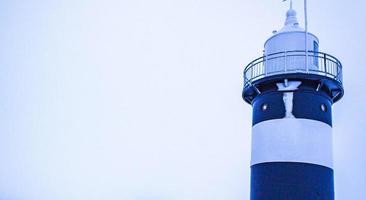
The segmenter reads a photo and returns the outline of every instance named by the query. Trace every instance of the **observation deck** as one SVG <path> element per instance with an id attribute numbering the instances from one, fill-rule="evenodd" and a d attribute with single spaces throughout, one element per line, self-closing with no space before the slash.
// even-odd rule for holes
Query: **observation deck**
<path id="1" fill-rule="evenodd" d="M 307 51 L 299 50 L 297 51 L 287 51 L 275 53 L 263 56 L 254 60 L 247 65 L 244 70 L 244 80 L 243 99 L 250 104 L 255 97 L 263 92 L 273 83 L 284 82 L 284 80 L 298 80 L 303 82 L 307 82 L 309 86 L 313 86 L 313 89 L 317 91 L 321 90 L 327 92 L 333 103 L 339 100 L 343 96 L 344 92 L 342 81 L 342 63 L 335 57 L 325 53 L 312 51 Z"/>

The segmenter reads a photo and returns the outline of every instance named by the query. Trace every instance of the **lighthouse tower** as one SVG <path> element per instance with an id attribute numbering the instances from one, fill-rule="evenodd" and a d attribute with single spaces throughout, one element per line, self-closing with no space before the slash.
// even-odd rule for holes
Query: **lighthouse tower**
<path id="1" fill-rule="evenodd" d="M 334 194 L 332 140 L 332 105 L 340 99 L 344 93 L 342 82 L 342 66 L 339 60 L 328 54 L 319 51 L 319 41 L 317 37 L 301 28 L 296 17 L 296 11 L 291 8 L 287 12 L 284 27 L 278 31 L 274 31 L 272 36 L 265 43 L 263 56 L 254 60 L 245 67 L 244 74 L 244 80 L 243 99 L 253 107 L 252 125 L 251 179 L 251 200 L 334 200 Z"/>

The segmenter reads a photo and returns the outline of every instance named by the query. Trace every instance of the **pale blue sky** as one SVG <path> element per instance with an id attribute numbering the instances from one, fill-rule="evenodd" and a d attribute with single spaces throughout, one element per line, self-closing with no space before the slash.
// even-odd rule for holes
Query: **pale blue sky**
<path id="1" fill-rule="evenodd" d="M 158 0 L 121 0 L 8 1 L 2 0 L 0 7 L 0 200 L 71 200 L 90 199 L 158 200 L 241 200 L 249 198 L 251 107 L 243 102 L 241 98 L 243 68 L 250 61 L 261 55 L 264 42 L 271 34 L 272 30 L 282 28 L 287 5 L 279 0 L 252 1 L 246 0 L 190 0 L 180 1 Z M 320 38 L 320 50 L 336 56 L 342 61 L 344 68 L 345 97 L 333 107 L 336 196 L 339 200 L 364 200 L 366 184 L 366 124 L 364 118 L 366 111 L 366 71 L 364 66 L 366 39 L 366 2 L 361 0 L 351 1 L 329 0 L 319 1 L 309 0 L 309 30 Z M 302 1 L 294 0 L 294 5 L 303 26 Z"/>

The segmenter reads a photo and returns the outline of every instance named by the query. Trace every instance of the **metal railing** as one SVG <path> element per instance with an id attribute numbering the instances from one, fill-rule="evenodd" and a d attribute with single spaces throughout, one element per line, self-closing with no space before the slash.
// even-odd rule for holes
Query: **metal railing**
<path id="1" fill-rule="evenodd" d="M 256 59 L 250 63 L 245 67 L 244 74 L 244 86 L 251 85 L 254 81 L 271 76 L 283 74 L 292 74 L 297 73 L 308 74 L 312 74 L 324 76 L 335 80 L 342 84 L 342 65 L 338 59 L 328 54 L 320 52 L 308 51 L 307 57 L 305 51 L 287 51 L 285 52 L 280 52 L 264 56 Z M 307 67 L 305 63 L 309 63 Z"/>

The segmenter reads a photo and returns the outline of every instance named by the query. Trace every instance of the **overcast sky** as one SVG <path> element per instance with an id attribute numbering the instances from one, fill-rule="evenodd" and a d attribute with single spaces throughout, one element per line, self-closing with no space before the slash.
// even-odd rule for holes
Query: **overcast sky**
<path id="1" fill-rule="evenodd" d="M 261 55 L 264 43 L 273 30 L 282 28 L 288 6 L 280 0 L 186 0 L 182 1 L 160 0 L 59 0 L 29 1 L 1 0 L 0 8 L 0 200 L 78 200 L 82 199 L 161 200 L 241 200 L 249 199 L 251 121 L 251 108 L 241 98 L 243 68 L 248 63 Z M 340 200 L 366 200 L 366 128 L 365 117 L 366 87 L 365 48 L 366 44 L 365 1 L 309 0 L 309 30 L 319 37 L 321 51 L 334 55 L 342 61 L 344 69 L 345 96 L 334 108 L 333 118 L 336 197 Z M 302 0 L 294 0 L 294 7 L 303 26 Z"/>

